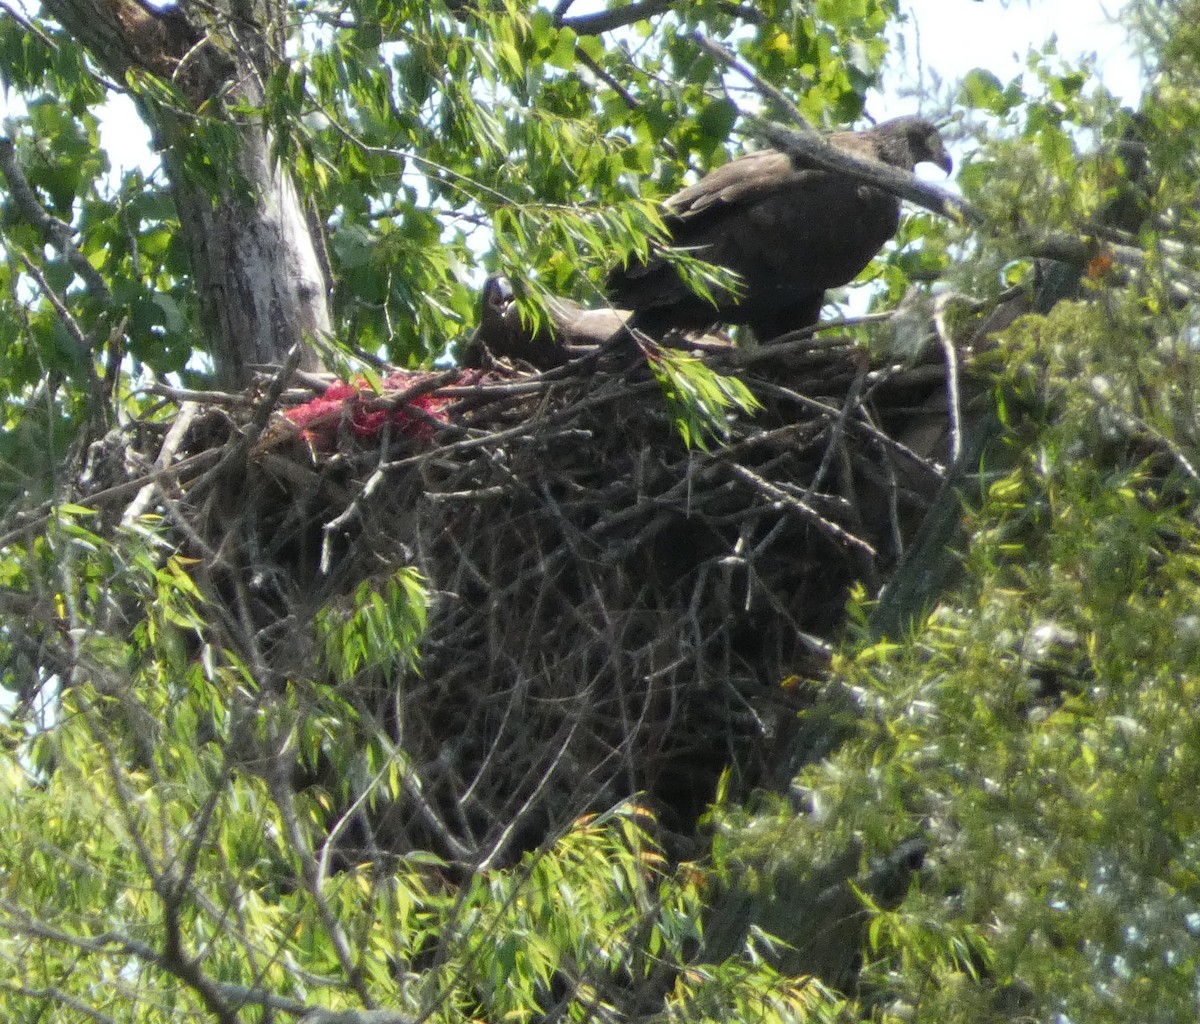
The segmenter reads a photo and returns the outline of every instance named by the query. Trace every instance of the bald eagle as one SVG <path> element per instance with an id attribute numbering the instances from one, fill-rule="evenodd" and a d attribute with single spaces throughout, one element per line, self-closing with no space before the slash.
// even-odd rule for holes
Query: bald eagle
<path id="1" fill-rule="evenodd" d="M 491 274 L 485 281 L 481 295 L 479 324 L 464 353 L 463 365 L 472 368 L 484 368 L 493 360 L 502 358 L 525 363 L 541 371 L 561 365 L 571 358 L 606 342 L 622 329 L 628 316 L 626 311 L 609 308 L 588 309 L 569 299 L 551 296 L 547 305 L 548 318 L 535 330 L 522 321 L 511 283 L 503 274 Z"/>
<path id="2" fill-rule="evenodd" d="M 738 273 L 742 290 L 714 289 L 716 304 L 690 290 L 673 265 L 653 249 L 646 260 L 631 258 L 608 274 L 607 291 L 614 304 L 632 310 L 630 325 L 658 338 L 670 330 L 702 330 L 715 323 L 748 325 L 761 342 L 816 323 L 827 289 L 843 285 L 856 277 L 899 228 L 900 200 L 890 192 L 843 173 L 822 169 L 795 155 L 768 148 L 733 160 L 665 200 L 665 219 L 672 247 L 689 249 L 697 258 Z M 886 121 L 865 130 L 836 132 L 826 139 L 831 146 L 855 157 L 912 171 L 919 162 L 932 162 L 949 174 L 953 165 L 936 128 L 929 121 L 909 116 Z"/>

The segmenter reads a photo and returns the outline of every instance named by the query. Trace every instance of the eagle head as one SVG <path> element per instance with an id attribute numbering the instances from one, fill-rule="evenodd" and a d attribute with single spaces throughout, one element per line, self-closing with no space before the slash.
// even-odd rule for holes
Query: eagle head
<path id="1" fill-rule="evenodd" d="M 493 316 L 497 318 L 502 318 L 514 301 L 515 295 L 511 283 L 507 277 L 498 273 L 488 275 L 484 283 L 482 293 L 482 313 L 484 317 Z"/>
<path id="2" fill-rule="evenodd" d="M 867 130 L 866 134 L 873 135 L 879 156 L 887 163 L 910 170 L 920 163 L 928 162 L 938 166 L 949 176 L 953 168 L 953 163 L 935 124 L 916 116 L 906 116 L 882 122 Z"/>

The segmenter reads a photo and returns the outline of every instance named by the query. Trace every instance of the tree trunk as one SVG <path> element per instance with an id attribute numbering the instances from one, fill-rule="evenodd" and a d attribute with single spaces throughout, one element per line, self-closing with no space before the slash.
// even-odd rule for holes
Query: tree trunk
<path id="1" fill-rule="evenodd" d="M 227 388 L 245 385 L 252 364 L 281 362 L 295 345 L 301 346 L 303 368 L 319 366 L 310 338 L 329 333 L 328 280 L 316 237 L 290 173 L 271 156 L 271 138 L 260 117 L 232 116 L 220 97 L 222 92 L 252 108 L 262 103 L 262 83 L 273 55 L 284 51 L 266 32 L 283 28 L 245 14 L 250 5 L 238 4 L 239 13 L 225 15 L 220 44 L 200 20 L 200 8 L 177 7 L 158 11 L 131 0 L 45 0 L 45 6 L 111 77 L 123 82 L 130 71 L 146 72 L 176 83 L 191 109 L 174 109 L 144 96 L 134 97 L 163 154 L 198 291 L 202 330 L 206 332 L 219 383 Z M 238 146 L 235 167 L 216 167 L 222 183 L 215 187 L 189 170 L 188 159 L 197 143 L 193 125 L 197 116 L 224 118 L 237 127 Z"/>

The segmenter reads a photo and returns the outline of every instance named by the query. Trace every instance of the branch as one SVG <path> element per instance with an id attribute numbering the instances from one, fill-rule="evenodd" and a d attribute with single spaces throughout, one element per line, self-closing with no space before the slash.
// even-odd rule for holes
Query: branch
<path id="1" fill-rule="evenodd" d="M 8 982 L 0 982 L 0 990 L 5 991 L 44 1003 L 49 1002 L 58 1003 L 100 1024 L 118 1024 L 115 1018 L 109 1016 L 79 1000 L 59 987 L 37 988 L 19 985 Z"/>
<path id="2" fill-rule="evenodd" d="M 110 954 L 114 949 L 153 964 L 175 977 L 195 991 L 220 1021 L 235 1024 L 239 1019 L 221 998 L 230 994 L 247 995 L 252 991 L 238 986 L 225 986 L 205 975 L 193 961 L 178 962 L 172 955 L 160 951 L 142 941 L 113 932 L 109 932 L 92 937 L 80 936 L 58 930 L 34 918 L 22 907 L 0 897 L 0 909 L 12 917 L 14 930 L 31 937 L 62 944 L 89 953 Z"/>
<path id="3" fill-rule="evenodd" d="M 331 1011 L 318 1009 L 301 1018 L 300 1024 L 415 1024 L 416 1019 L 411 1015 L 391 1010 L 361 1010 Z"/>
<path id="4" fill-rule="evenodd" d="M 25 32 L 41 41 L 51 53 L 57 54 L 59 50 L 58 43 L 37 24 L 26 16 L 18 7 L 19 0 L 3 0 L 0 4 L 0 9 L 19 24 Z"/>
<path id="5" fill-rule="evenodd" d="M 284 777 L 285 771 L 278 769 L 270 772 L 267 781 L 274 800 L 282 818 L 301 868 L 301 883 L 312 899 L 333 945 L 335 954 L 346 975 L 346 980 L 369 1010 L 373 1008 L 373 1001 L 360 965 L 355 963 L 346 932 L 323 891 L 319 867 L 313 855 L 309 837 L 301 826 L 296 810 L 290 779 Z M 282 759 L 282 751 L 277 754 L 277 761 Z"/>
<path id="6" fill-rule="evenodd" d="M 27 272 L 35 279 L 43 293 L 54 308 L 66 331 L 76 343 L 80 358 L 86 365 L 89 371 L 90 382 L 94 387 L 98 382 L 92 358 L 94 343 L 84 332 L 78 322 L 67 307 L 65 302 L 52 287 L 40 269 L 25 253 L 21 251 L 20 256 Z"/>
<path id="7" fill-rule="evenodd" d="M 305 1024 L 413 1024 L 414 1018 L 410 1015 L 390 1010 L 360 1010 L 332 1011 L 307 1005 L 297 1000 L 260 988 L 207 979 L 208 985 L 228 1003 L 238 1006 L 254 1005 L 281 1011 L 295 1016 Z M 77 935 L 57 929 L 32 917 L 26 909 L 0 896 L 0 909 L 10 915 L 14 932 L 30 937 L 64 945 L 85 953 L 110 954 L 115 950 L 172 972 L 164 954 L 140 940 L 112 931 L 94 936 Z M 34 997 L 56 1000 L 98 1020 L 109 1021 L 106 1017 L 57 988 L 36 990 L 23 989 L 9 983 L 0 983 L 0 988 Z"/>
<path id="8" fill-rule="evenodd" d="M 701 32 L 697 31 L 691 36 L 698 45 L 724 65 L 735 71 L 748 81 L 761 95 L 773 101 L 790 116 L 797 125 L 815 135 L 815 131 L 799 107 L 780 90 L 760 77 L 753 69 L 737 58 L 735 54 L 722 45 L 704 36 Z"/>
<path id="9" fill-rule="evenodd" d="M 776 149 L 799 156 L 823 169 L 841 173 L 876 186 L 938 214 L 956 221 L 969 221 L 976 224 L 984 223 L 983 214 L 966 200 L 938 186 L 921 180 L 913 174 L 891 166 L 858 159 L 836 149 L 817 136 L 805 134 L 778 124 L 760 121 L 754 131 Z"/>
<path id="10" fill-rule="evenodd" d="M 802 522 L 813 526 L 832 537 L 835 541 L 864 553 L 871 558 L 878 558 L 878 553 L 873 546 L 822 515 L 811 505 L 749 469 L 734 463 L 729 466 L 732 473 L 746 482 L 771 502 L 773 508 L 795 512 Z"/>
<path id="11" fill-rule="evenodd" d="M 97 509 L 115 501 L 137 493 L 144 485 L 157 482 L 170 477 L 182 482 L 187 474 L 194 476 L 193 470 L 198 472 L 218 459 L 221 449 L 210 449 L 186 458 L 170 467 L 154 471 L 83 497 L 74 498 L 73 503 L 81 507 Z M 16 541 L 28 537 L 33 530 L 41 528 L 55 513 L 55 503 L 46 501 L 32 513 L 17 514 L 21 521 L 19 525 L 0 534 L 0 552 Z"/>
<path id="12" fill-rule="evenodd" d="M 160 967 L 177 978 L 196 993 L 210 1013 L 222 1024 L 240 1024 L 241 1018 L 233 1006 L 229 1004 L 219 984 L 201 969 L 199 961 L 186 952 L 183 940 L 183 923 L 180 915 L 182 894 L 172 887 L 160 887 L 160 897 L 164 903 L 164 927 L 165 949 L 157 956 Z"/>
<path id="13" fill-rule="evenodd" d="M 92 293 L 107 304 L 112 304 L 112 295 L 105 280 L 76 247 L 71 237 L 73 232 L 69 225 L 49 214 L 41 204 L 16 160 L 15 147 L 11 139 L 0 136 L 0 170 L 8 182 L 10 194 L 21 213 L 65 258 L 70 267 L 83 279 Z"/>
<path id="14" fill-rule="evenodd" d="M 598 35 L 670 11 L 673 7 L 685 5 L 679 0 L 643 0 L 627 6 L 590 14 L 567 17 L 566 13 L 573 4 L 573 0 L 560 0 L 554 10 L 555 21 L 558 26 L 571 28 L 578 35 Z M 766 23 L 766 16 L 752 5 L 743 5 L 733 2 L 721 2 L 716 4 L 724 14 L 752 24 L 760 25 Z"/>
<path id="15" fill-rule="evenodd" d="M 598 35 L 667 12 L 680 3 L 680 0 L 642 0 L 627 6 L 585 15 L 560 18 L 559 26 L 571 28 L 577 35 Z"/>
<path id="16" fill-rule="evenodd" d="M 946 318 L 946 311 L 949 303 L 955 296 L 951 293 L 941 293 L 934 298 L 934 321 L 936 333 L 943 350 L 946 366 L 947 399 L 951 445 L 951 461 L 956 462 L 963 452 L 963 434 L 957 351 Z"/>
<path id="17" fill-rule="evenodd" d="M 586 67 L 617 94 L 630 110 L 638 110 L 644 104 L 626 88 L 616 77 L 611 74 L 589 55 L 582 46 L 577 45 L 575 49 L 576 58 Z M 660 144 L 664 152 L 673 159 L 678 159 L 678 152 L 676 148 L 669 140 L 663 139 Z"/>

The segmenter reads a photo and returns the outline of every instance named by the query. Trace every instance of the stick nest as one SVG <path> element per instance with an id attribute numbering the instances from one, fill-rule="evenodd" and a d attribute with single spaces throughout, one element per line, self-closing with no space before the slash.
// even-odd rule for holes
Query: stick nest
<path id="1" fill-rule="evenodd" d="M 544 374 L 458 371 L 392 377 L 382 395 L 346 385 L 283 389 L 282 376 L 256 398 L 188 403 L 179 454 L 194 470 L 162 505 L 211 572 L 226 611 L 222 628 L 260 674 L 283 681 L 313 662 L 308 622 L 316 609 L 364 581 L 410 564 L 424 573 L 432 599 L 418 668 L 366 683 L 352 697 L 375 727 L 386 728 L 408 767 L 402 800 L 364 801 L 345 837 L 354 857 L 427 848 L 471 866 L 496 863 L 545 840 L 577 817 L 639 794 L 677 838 L 689 836 L 726 769 L 733 793 L 786 785 L 803 762 L 827 750 L 829 723 L 813 729 L 807 716 L 852 584 L 879 592 L 945 476 L 947 369 L 939 353 L 911 368 L 869 366 L 862 350 L 843 338 L 809 338 L 758 349 L 706 353 L 703 360 L 719 373 L 736 373 L 764 407 L 731 420 L 726 445 L 688 450 L 642 351 L 615 347 Z"/>

